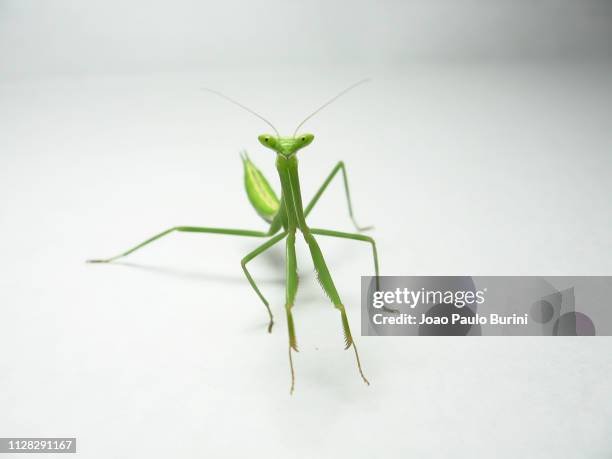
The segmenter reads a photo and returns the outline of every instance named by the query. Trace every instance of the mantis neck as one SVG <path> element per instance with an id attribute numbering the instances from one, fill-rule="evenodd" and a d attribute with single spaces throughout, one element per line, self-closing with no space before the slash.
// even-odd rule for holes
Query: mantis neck
<path id="1" fill-rule="evenodd" d="M 287 217 L 288 231 L 293 232 L 298 228 L 304 233 L 308 233 L 309 229 L 306 224 L 303 207 L 298 172 L 298 162 L 295 154 L 288 158 L 277 154 L 276 166 L 280 177 L 282 192 L 282 198 L 281 200 L 284 204 Z"/>

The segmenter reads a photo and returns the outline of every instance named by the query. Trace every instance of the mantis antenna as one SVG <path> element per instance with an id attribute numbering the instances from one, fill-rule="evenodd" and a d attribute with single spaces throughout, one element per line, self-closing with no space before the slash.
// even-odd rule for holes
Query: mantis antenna
<path id="1" fill-rule="evenodd" d="M 333 102 L 340 97 L 356 87 L 367 82 L 372 81 L 368 78 L 359 81 L 351 85 L 337 94 L 305 118 L 296 128 L 293 135 L 294 136 L 296 135 L 300 127 L 301 127 L 311 118 L 316 114 L 322 110 Z"/>
<path id="2" fill-rule="evenodd" d="M 254 115 L 263 121 L 267 124 L 274 130 L 278 137 L 281 137 L 278 131 L 271 122 L 251 109 L 236 101 L 222 93 L 218 91 L 208 88 L 200 88 L 204 91 L 210 92 L 236 105 Z"/>

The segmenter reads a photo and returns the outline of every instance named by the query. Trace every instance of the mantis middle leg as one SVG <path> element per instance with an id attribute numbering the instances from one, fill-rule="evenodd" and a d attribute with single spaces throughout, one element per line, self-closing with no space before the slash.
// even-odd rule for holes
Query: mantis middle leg
<path id="1" fill-rule="evenodd" d="M 295 230 L 288 232 L 286 243 L 286 301 L 285 306 L 287 318 L 288 333 L 289 345 L 288 350 L 291 375 L 291 384 L 290 393 L 293 393 L 295 382 L 295 377 L 292 358 L 292 350 L 298 352 L 297 343 L 295 333 L 294 322 L 291 310 L 294 304 L 298 286 L 297 260 L 295 246 Z"/>
<path id="2" fill-rule="evenodd" d="M 272 313 L 267 300 L 262 294 L 253 279 L 250 273 L 246 267 L 246 264 L 260 254 L 264 252 L 281 240 L 288 234 L 284 232 L 277 235 L 248 254 L 241 260 L 241 265 L 246 277 L 250 284 L 264 304 L 268 312 L 269 318 L 268 332 L 271 333 L 274 322 Z"/>

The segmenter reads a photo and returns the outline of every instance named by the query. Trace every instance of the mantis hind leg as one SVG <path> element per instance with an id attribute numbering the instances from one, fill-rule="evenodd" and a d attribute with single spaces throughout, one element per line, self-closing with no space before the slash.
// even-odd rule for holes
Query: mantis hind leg
<path id="1" fill-rule="evenodd" d="M 340 311 L 342 324 L 345 340 L 345 349 L 352 347 L 355 354 L 358 370 L 364 382 L 369 385 L 370 384 L 363 372 L 360 361 L 359 354 L 351 333 L 345 308 L 340 298 L 319 246 L 313 235 L 308 232 L 304 236 L 309 247 L 317 275 L 318 280 L 325 292 L 336 308 Z"/>
<path id="2" fill-rule="evenodd" d="M 340 161 L 332 170 L 306 207 L 303 215 L 308 216 L 311 211 L 316 205 L 320 198 L 339 171 L 341 170 L 349 216 L 356 230 L 361 232 L 369 230 L 373 228 L 373 226 L 365 226 L 363 227 L 358 224 L 354 216 L 353 208 L 345 165 L 343 161 Z"/>
<path id="3" fill-rule="evenodd" d="M 272 236 L 278 229 L 272 226 L 269 232 L 265 232 L 248 230 L 204 227 L 182 226 L 177 226 L 166 230 L 150 238 L 130 249 L 113 257 L 106 259 L 100 259 L 86 260 L 90 263 L 108 263 L 120 258 L 124 257 L 155 241 L 175 231 L 182 232 L 206 233 L 241 236 L 254 237 L 263 237 Z M 246 267 L 247 263 L 258 255 L 263 252 L 282 239 L 287 233 L 281 233 L 271 239 L 245 257 L 241 263 L 244 272 L 249 282 L 266 307 L 270 319 L 268 328 L 268 332 L 271 332 L 273 324 L 273 317 L 267 301 L 258 288 Z"/>
<path id="4" fill-rule="evenodd" d="M 279 229 L 274 227 L 274 232 L 270 231 L 266 232 L 249 230 L 220 228 L 185 226 L 177 226 L 168 229 L 144 241 L 124 252 L 106 259 L 91 259 L 86 261 L 89 263 L 108 263 L 120 258 L 124 257 L 157 240 L 175 231 L 180 232 L 205 233 L 229 235 L 252 237 L 264 237 L 271 236 Z"/>
<path id="5" fill-rule="evenodd" d="M 286 301 L 285 306 L 287 318 L 288 335 L 289 343 L 288 350 L 291 375 L 291 382 L 290 393 L 293 393 L 295 382 L 295 376 L 292 357 L 292 351 L 298 352 L 296 336 L 295 333 L 294 322 L 291 310 L 294 304 L 298 286 L 297 261 L 295 246 L 295 231 L 288 233 L 286 244 L 286 254 L 287 258 L 286 265 Z"/>

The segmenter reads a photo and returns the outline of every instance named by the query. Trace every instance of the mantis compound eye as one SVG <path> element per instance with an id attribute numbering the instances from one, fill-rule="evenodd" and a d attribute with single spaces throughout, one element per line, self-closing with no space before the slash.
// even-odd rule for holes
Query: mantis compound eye
<path id="1" fill-rule="evenodd" d="M 304 134 L 300 136 L 299 135 L 298 139 L 302 146 L 305 146 L 311 143 L 314 138 L 315 137 L 311 134 Z"/>
<path id="2" fill-rule="evenodd" d="M 276 144 L 275 137 L 269 134 L 263 134 L 258 137 L 259 142 L 263 145 L 269 148 L 274 148 Z"/>

